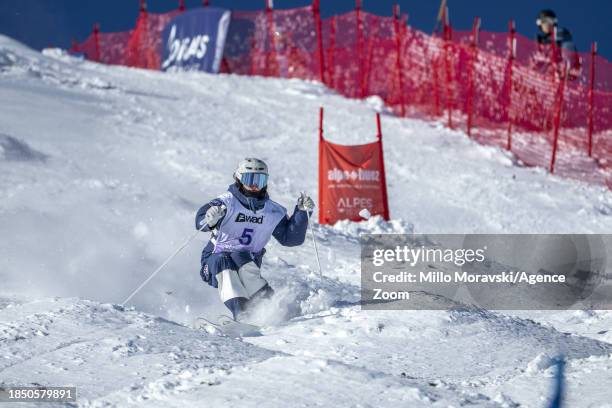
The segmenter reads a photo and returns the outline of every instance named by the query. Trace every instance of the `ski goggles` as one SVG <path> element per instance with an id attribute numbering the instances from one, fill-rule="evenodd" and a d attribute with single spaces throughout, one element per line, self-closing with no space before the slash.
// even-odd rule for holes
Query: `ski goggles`
<path id="1" fill-rule="evenodd" d="M 557 19 L 552 17 L 541 17 L 543 18 L 538 18 L 536 21 L 537 26 L 541 26 L 545 23 L 552 25 L 554 25 L 557 23 Z"/>
<path id="2" fill-rule="evenodd" d="M 240 181 L 243 185 L 251 187 L 256 187 L 261 190 L 266 187 L 268 179 L 268 175 L 263 173 L 242 173 L 241 176 Z"/>

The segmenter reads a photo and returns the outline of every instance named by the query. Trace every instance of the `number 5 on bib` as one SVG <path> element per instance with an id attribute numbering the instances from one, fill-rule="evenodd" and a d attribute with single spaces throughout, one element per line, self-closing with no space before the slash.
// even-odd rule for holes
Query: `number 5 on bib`
<path id="1" fill-rule="evenodd" d="M 252 241 L 254 230 L 255 229 L 249 228 L 245 228 L 242 233 L 241 237 L 239 238 L 239 242 L 244 245 L 249 245 Z"/>

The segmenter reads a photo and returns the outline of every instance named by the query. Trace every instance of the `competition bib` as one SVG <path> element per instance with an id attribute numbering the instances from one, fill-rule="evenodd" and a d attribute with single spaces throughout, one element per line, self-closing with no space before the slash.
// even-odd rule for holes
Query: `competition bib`
<path id="1" fill-rule="evenodd" d="M 267 200 L 263 209 L 257 211 L 253 211 L 244 207 L 231 193 L 226 193 L 218 198 L 226 205 L 226 213 L 224 218 L 217 230 L 214 253 L 224 252 L 245 251 L 257 253 L 263 249 L 270 239 L 275 228 L 286 214 L 286 209 L 280 205 L 271 200 Z"/>

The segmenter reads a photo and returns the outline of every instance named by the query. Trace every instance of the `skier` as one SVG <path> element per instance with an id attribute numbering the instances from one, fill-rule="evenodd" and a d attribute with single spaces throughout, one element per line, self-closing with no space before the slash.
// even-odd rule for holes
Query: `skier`
<path id="1" fill-rule="evenodd" d="M 566 63 L 570 69 L 570 79 L 574 79 L 580 75 L 581 65 L 580 58 L 573 40 L 571 32 L 566 28 L 558 26 L 558 22 L 556 14 L 553 10 L 546 9 L 541 10 L 536 21 L 538 29 L 536 36 L 536 40 L 538 44 L 538 50 L 532 55 L 531 62 L 532 67 L 541 72 L 546 72 L 554 68 L 551 64 L 552 60 L 558 64 L 557 69 L 562 72 L 556 72 L 560 77 Z M 554 41 L 555 47 L 550 47 Z"/>
<path id="2" fill-rule="evenodd" d="M 540 10 L 536 23 L 538 30 L 536 37 L 538 44 L 545 45 L 549 45 L 555 40 L 557 47 L 558 47 L 570 50 L 575 52 L 576 48 L 574 44 L 571 32 L 566 28 L 562 27 L 558 27 L 558 23 L 556 13 L 550 9 Z"/>
<path id="3" fill-rule="evenodd" d="M 231 312 L 235 320 L 258 299 L 270 297 L 274 292 L 260 272 L 265 246 L 272 236 L 283 246 L 298 246 L 304 242 L 308 224 L 308 217 L 314 209 L 314 201 L 304 193 L 299 197 L 293 215 L 289 217 L 285 208 L 269 198 L 267 191 L 268 167 L 263 161 L 255 158 L 246 158 L 240 162 L 234 173 L 234 184 L 230 185 L 227 192 L 212 200 L 199 209 L 196 215 L 196 229 L 213 233 L 202 253 L 200 274 L 203 280 L 212 286 L 217 288 L 221 299 Z"/>

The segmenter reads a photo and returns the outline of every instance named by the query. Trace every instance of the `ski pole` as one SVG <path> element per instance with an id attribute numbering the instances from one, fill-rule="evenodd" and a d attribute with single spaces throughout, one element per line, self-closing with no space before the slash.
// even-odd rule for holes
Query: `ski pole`
<path id="1" fill-rule="evenodd" d="M 317 243 L 316 239 L 309 212 L 306 210 L 307 217 L 308 221 L 308 225 L 310 229 L 314 247 L 316 259 L 317 261 L 319 271 L 319 275 L 322 280 L 323 275 L 322 274 L 322 270 L 319 256 Z M 306 196 L 305 192 L 302 192 L 302 196 Z"/>
<path id="2" fill-rule="evenodd" d="M 126 298 L 121 304 L 122 307 L 126 307 L 124 306 L 158 273 L 177 255 L 196 237 L 198 233 L 202 231 L 207 224 L 203 223 L 202 227 L 197 231 L 190 236 L 177 250 L 164 261 L 161 265 Z"/>

